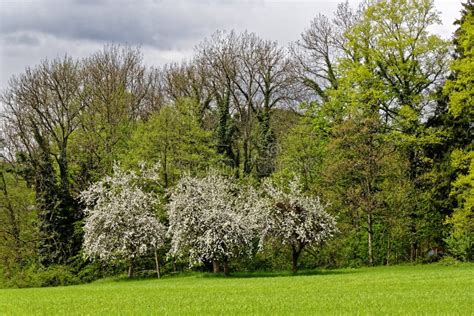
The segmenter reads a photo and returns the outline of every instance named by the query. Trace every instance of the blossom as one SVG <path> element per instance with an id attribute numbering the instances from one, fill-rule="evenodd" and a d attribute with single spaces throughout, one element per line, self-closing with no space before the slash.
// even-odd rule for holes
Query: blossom
<path id="1" fill-rule="evenodd" d="M 152 182 L 158 178 L 154 168 L 147 169 L 142 164 L 140 174 L 133 171 L 125 171 L 115 164 L 113 174 L 92 185 L 86 190 L 81 193 L 81 199 L 87 206 L 85 210 L 84 239 L 83 247 L 85 256 L 91 259 L 111 260 L 123 258 L 132 259 L 146 254 L 151 248 L 155 249 L 161 247 L 164 243 L 166 228 L 158 219 L 156 215 L 156 208 L 158 204 L 158 198 L 156 194 L 144 190 L 140 183 L 147 180 Z"/>

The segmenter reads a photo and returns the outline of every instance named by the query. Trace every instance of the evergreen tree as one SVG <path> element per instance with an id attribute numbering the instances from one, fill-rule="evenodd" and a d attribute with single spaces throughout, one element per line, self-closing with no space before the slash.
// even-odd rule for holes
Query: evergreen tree
<path id="1" fill-rule="evenodd" d="M 452 183 L 450 195 L 455 199 L 455 207 L 452 215 L 448 218 L 447 222 L 452 228 L 446 242 L 451 253 L 462 260 L 472 260 L 474 255 L 474 155 L 472 124 L 474 120 L 474 11 L 474 3 L 470 0 L 464 4 L 463 17 L 458 21 L 459 27 L 455 34 L 455 59 L 451 67 L 453 76 L 446 82 L 445 90 L 449 99 L 449 114 L 452 118 L 447 123 L 456 141 L 451 142 L 450 157 L 455 179 Z"/>

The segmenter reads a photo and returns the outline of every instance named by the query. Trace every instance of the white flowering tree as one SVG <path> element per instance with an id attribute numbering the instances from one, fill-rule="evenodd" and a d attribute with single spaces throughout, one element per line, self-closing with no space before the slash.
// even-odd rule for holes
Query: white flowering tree
<path id="1" fill-rule="evenodd" d="M 141 172 L 127 171 L 122 170 L 119 166 L 115 164 L 112 176 L 107 176 L 102 180 L 92 185 L 86 190 L 81 193 L 81 198 L 87 207 L 85 211 L 84 240 L 83 247 L 85 255 L 92 260 L 97 259 L 108 261 L 119 259 L 125 259 L 129 261 L 129 277 L 133 276 L 133 265 L 136 258 L 154 251 L 158 276 L 159 278 L 159 263 L 156 250 L 163 245 L 166 234 L 166 227 L 157 219 L 156 208 L 158 201 L 157 195 L 144 189 L 144 184 L 159 180 L 156 170 L 141 166 Z"/>
<path id="2" fill-rule="evenodd" d="M 303 194 L 298 179 L 291 181 L 286 191 L 277 187 L 270 180 L 264 183 L 263 188 L 265 199 L 264 206 L 255 210 L 254 217 L 260 228 L 261 235 L 260 240 L 260 248 L 268 241 L 276 239 L 291 247 L 292 255 L 292 271 L 297 273 L 298 265 L 298 258 L 305 247 L 320 245 L 332 237 L 337 231 L 336 222 L 335 218 L 326 212 L 319 198 L 311 197 Z"/>
<path id="3" fill-rule="evenodd" d="M 257 200 L 257 193 L 250 188 L 241 189 L 231 180 L 214 172 L 205 177 L 199 178 L 188 176 L 183 177 L 172 191 L 168 207 L 169 217 L 169 228 L 168 232 L 171 239 L 171 246 L 170 255 L 178 257 L 189 256 L 191 266 L 207 262 L 212 262 L 214 272 L 220 272 L 220 264 L 224 264 L 224 272 L 228 274 L 228 264 L 229 260 L 241 255 L 251 255 L 252 249 L 253 228 L 249 220 L 248 215 L 256 203 L 251 202 Z"/>

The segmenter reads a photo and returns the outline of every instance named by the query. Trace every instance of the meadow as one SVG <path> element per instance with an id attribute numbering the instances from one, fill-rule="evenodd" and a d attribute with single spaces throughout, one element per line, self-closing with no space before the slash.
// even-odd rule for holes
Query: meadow
<path id="1" fill-rule="evenodd" d="M 93 283 L 84 285 L 50 288 L 4 289 L 0 290 L 0 315 L 23 315 L 27 314 L 54 315 L 68 315 L 119 314 L 123 315 L 176 314 L 184 315 L 199 314 L 263 314 L 272 315 L 349 314 L 398 315 L 415 314 L 472 315 L 474 311 L 474 264 L 466 264 L 455 266 L 434 265 L 401 266 L 313 271 L 303 271 L 295 276 L 288 273 L 277 273 L 235 274 L 228 277 L 205 274 L 184 274 L 156 279 L 129 280 L 122 278 L 100 280 Z"/>

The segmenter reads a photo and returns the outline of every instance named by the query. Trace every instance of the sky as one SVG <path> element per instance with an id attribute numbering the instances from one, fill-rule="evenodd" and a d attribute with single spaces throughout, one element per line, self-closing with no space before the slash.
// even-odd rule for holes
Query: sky
<path id="1" fill-rule="evenodd" d="M 77 58 L 85 57 L 109 43 L 120 44 L 139 45 L 144 55 L 144 62 L 148 65 L 158 66 L 171 62 L 184 60 L 192 55 L 195 46 L 218 29 L 224 30 L 251 31 L 266 39 L 277 40 L 282 46 L 299 39 L 301 32 L 309 26 L 311 20 L 319 13 L 331 16 L 340 0 L 165 0 L 0 0 L 0 90 L 6 88 L 9 78 L 24 71 L 25 67 L 35 65 L 45 58 L 52 59 L 67 54 Z M 454 30 L 453 22 L 460 16 L 461 0 L 435 0 L 436 7 L 440 14 L 442 25 L 434 26 L 432 31 L 447 39 L 451 37 Z M 360 0 L 350 0 L 350 5 L 357 6 Z"/>

